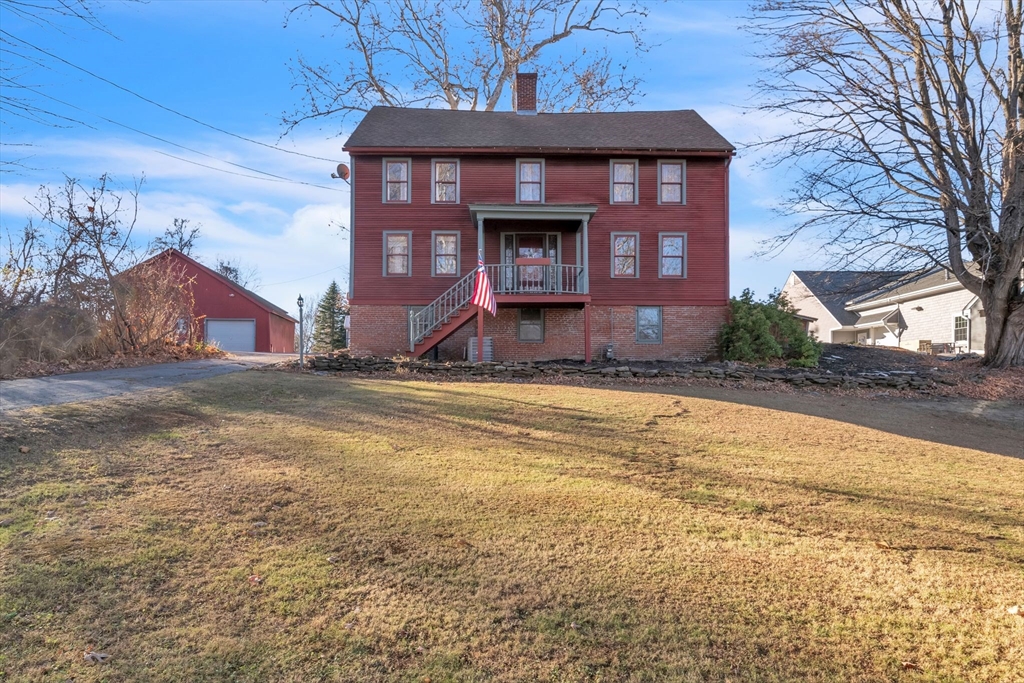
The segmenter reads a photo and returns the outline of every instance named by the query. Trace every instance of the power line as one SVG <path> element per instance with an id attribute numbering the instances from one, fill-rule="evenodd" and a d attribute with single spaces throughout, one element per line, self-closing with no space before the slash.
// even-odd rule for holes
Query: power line
<path id="1" fill-rule="evenodd" d="M 266 176 L 266 178 L 237 173 L 192 161 L 156 150 L 159 153 L 184 162 L 194 164 L 209 169 L 243 177 L 262 180 L 272 180 L 289 183 L 305 185 L 340 193 L 342 190 L 313 183 L 288 178 L 226 160 L 146 132 L 128 125 L 87 110 L 49 95 L 31 87 L 15 83 L 15 87 L 23 89 L 63 105 L 136 133 L 185 150 L 223 163 Z M 0 80 L 14 83 L 11 79 L 0 76 Z M 87 127 L 95 129 L 87 124 L 81 123 Z"/>
<path id="2" fill-rule="evenodd" d="M 264 285 L 261 286 L 265 287 L 270 287 L 297 282 L 319 276 L 335 270 L 340 270 L 345 271 L 344 266 L 336 266 L 321 272 L 291 280 Z"/>
<path id="3" fill-rule="evenodd" d="M 78 65 L 68 61 L 0 28 L 0 33 L 35 50 L 107 84 L 161 109 L 220 133 L 254 144 L 281 152 L 316 160 L 337 163 L 336 160 L 311 155 L 262 142 L 237 134 L 207 123 L 157 102 Z"/>

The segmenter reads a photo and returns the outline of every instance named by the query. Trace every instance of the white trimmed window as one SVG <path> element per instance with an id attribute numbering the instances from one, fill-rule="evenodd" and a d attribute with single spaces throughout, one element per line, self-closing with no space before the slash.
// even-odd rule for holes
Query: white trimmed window
<path id="1" fill-rule="evenodd" d="M 459 190 L 460 170 L 458 160 L 434 160 L 432 166 L 433 195 L 432 202 L 436 203 L 455 204 L 459 202 Z"/>
<path id="2" fill-rule="evenodd" d="M 687 278 L 687 233 L 659 233 L 659 277 L 666 278 Z"/>
<path id="3" fill-rule="evenodd" d="M 544 203 L 544 160 L 530 159 L 517 160 L 517 203 Z"/>
<path id="4" fill-rule="evenodd" d="M 659 190 L 659 204 L 685 204 L 685 161 L 658 161 Z"/>
<path id="5" fill-rule="evenodd" d="M 638 278 L 638 255 L 639 233 L 611 233 L 612 257 L 611 277 L 616 278 Z"/>
<path id="6" fill-rule="evenodd" d="M 610 204 L 636 204 L 638 196 L 638 162 L 634 160 L 611 160 L 610 165 L 611 184 L 610 193 Z"/>
<path id="7" fill-rule="evenodd" d="M 954 343 L 965 342 L 968 340 L 968 318 L 961 316 L 956 316 L 954 319 Z"/>
<path id="8" fill-rule="evenodd" d="M 385 158 L 383 162 L 383 174 L 384 178 L 383 199 L 384 203 L 409 203 L 411 199 L 411 159 L 389 159 Z"/>
<path id="9" fill-rule="evenodd" d="M 411 232 L 397 232 L 389 231 L 383 233 L 384 258 L 383 271 L 384 276 L 409 276 L 411 272 Z"/>
<path id="10" fill-rule="evenodd" d="M 459 248 L 460 234 L 456 232 L 434 232 L 432 236 L 433 246 L 433 253 L 432 276 L 456 276 L 460 273 L 459 254 Z"/>

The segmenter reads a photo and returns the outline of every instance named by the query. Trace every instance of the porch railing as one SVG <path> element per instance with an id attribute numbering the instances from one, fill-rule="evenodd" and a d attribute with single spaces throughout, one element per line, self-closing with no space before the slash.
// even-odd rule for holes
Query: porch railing
<path id="1" fill-rule="evenodd" d="M 415 345 L 423 341 L 427 336 L 450 320 L 457 312 L 468 304 L 472 297 L 475 278 L 477 270 L 474 269 L 427 306 L 417 311 L 410 312 L 410 351 L 415 351 Z"/>
<path id="2" fill-rule="evenodd" d="M 562 264 L 530 265 L 499 264 L 485 266 L 495 294 L 586 294 L 585 280 L 582 266 Z"/>
<path id="3" fill-rule="evenodd" d="M 586 293 L 586 280 L 582 266 L 561 264 L 533 265 L 498 264 L 485 266 L 495 295 L 524 294 L 545 294 L 558 295 Z M 427 306 L 409 313 L 410 351 L 414 351 L 416 346 L 433 332 L 439 329 L 472 300 L 476 272 L 475 268 Z"/>

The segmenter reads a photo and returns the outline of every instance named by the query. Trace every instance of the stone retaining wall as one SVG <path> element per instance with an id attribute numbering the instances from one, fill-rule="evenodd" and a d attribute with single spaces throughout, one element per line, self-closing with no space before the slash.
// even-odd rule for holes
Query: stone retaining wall
<path id="1" fill-rule="evenodd" d="M 932 387 L 942 379 L 907 371 L 897 372 L 864 372 L 853 375 L 838 375 L 811 370 L 760 369 L 724 364 L 677 365 L 669 367 L 647 367 L 640 365 L 586 365 L 563 363 L 506 362 L 500 363 L 440 362 L 417 359 L 395 359 L 370 357 L 354 358 L 338 354 L 307 358 L 306 369 L 333 372 L 385 373 L 404 372 L 427 375 L 526 379 L 549 376 L 587 376 L 603 378 L 653 378 L 657 377 L 700 378 L 737 381 L 783 382 L 795 386 L 809 386 L 855 388 L 877 388 L 923 390 Z"/>

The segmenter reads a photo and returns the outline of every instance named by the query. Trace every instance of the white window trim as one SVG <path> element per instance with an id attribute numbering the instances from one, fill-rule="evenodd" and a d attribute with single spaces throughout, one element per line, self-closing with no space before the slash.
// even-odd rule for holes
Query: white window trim
<path id="1" fill-rule="evenodd" d="M 461 204 L 461 164 L 459 159 L 455 158 L 435 158 L 431 160 L 431 204 L 450 205 L 448 206 Z M 436 167 L 437 163 L 455 163 L 456 167 L 456 197 L 455 202 L 440 202 L 436 200 L 436 190 L 437 186 Z"/>
<path id="2" fill-rule="evenodd" d="M 609 159 L 609 204 L 614 205 L 635 205 L 639 204 L 639 163 L 638 159 Z M 632 202 L 616 202 L 614 199 L 614 166 L 617 164 L 632 164 L 634 167 L 634 179 L 633 183 L 634 189 L 634 198 Z"/>
<path id="3" fill-rule="evenodd" d="M 664 334 L 664 311 L 662 306 L 635 306 L 635 339 L 637 344 L 663 344 Z M 641 340 L 639 333 L 640 326 L 639 321 L 639 308 L 656 308 L 659 312 L 659 334 L 657 341 Z"/>
<path id="4" fill-rule="evenodd" d="M 382 158 L 382 203 L 387 204 L 410 204 L 412 201 L 412 160 L 408 157 L 403 158 L 389 157 Z M 387 164 L 390 162 L 403 162 L 407 164 L 407 177 L 408 195 L 407 200 L 397 200 L 389 201 L 387 194 Z"/>
<path id="5" fill-rule="evenodd" d="M 461 273 L 461 232 L 453 230 L 436 230 L 431 232 L 431 277 L 453 278 L 458 278 Z M 439 235 L 456 235 L 456 272 L 453 274 L 439 274 L 436 272 L 437 258 L 436 245 L 437 247 L 436 238 Z"/>
<path id="6" fill-rule="evenodd" d="M 516 204 L 545 204 L 546 180 L 546 171 L 545 160 L 541 158 L 517 158 L 516 163 L 515 175 L 516 181 Z M 541 179 L 540 184 L 540 202 L 526 201 L 528 202 L 521 201 L 520 186 L 521 172 L 520 168 L 523 163 L 539 163 Z"/>
<path id="7" fill-rule="evenodd" d="M 383 277 L 389 277 L 393 278 L 400 277 L 411 277 L 412 273 L 412 231 L 392 230 L 382 232 L 382 271 Z M 389 235 L 407 235 L 408 253 L 407 272 L 403 274 L 397 273 L 388 273 L 388 266 L 387 239 Z"/>
<path id="8" fill-rule="evenodd" d="M 675 206 L 682 206 L 686 205 L 687 199 L 687 165 L 685 159 L 662 159 L 657 162 L 658 196 L 658 205 Z M 662 164 L 681 165 L 681 202 L 662 202 Z"/>
<path id="9" fill-rule="evenodd" d="M 952 318 L 952 335 L 951 339 L 954 346 L 959 343 L 962 344 L 970 344 L 971 328 L 971 319 L 968 317 L 961 314 L 955 314 Z M 958 319 L 964 319 L 966 322 L 966 338 L 958 343 L 956 337 L 956 323 Z"/>
<path id="10" fill-rule="evenodd" d="M 612 279 L 635 279 L 639 278 L 640 270 L 640 232 L 618 231 L 610 233 L 610 274 Z M 635 238 L 634 275 L 616 275 L 615 270 L 615 238 L 618 236 L 631 236 Z"/>
<path id="11" fill-rule="evenodd" d="M 684 232 L 658 232 L 657 256 L 658 260 L 658 277 L 668 279 L 687 279 L 688 275 L 688 233 Z M 662 271 L 663 259 L 663 237 L 683 237 L 682 276 L 670 275 L 664 275 Z"/>
<path id="12" fill-rule="evenodd" d="M 543 344 L 545 340 L 545 317 L 545 309 L 537 307 L 540 312 L 540 322 L 541 338 L 538 340 L 525 340 L 521 338 L 522 318 L 522 308 L 517 309 L 517 340 L 519 343 L 536 344 Z M 534 307 L 526 307 L 530 309 Z"/>

